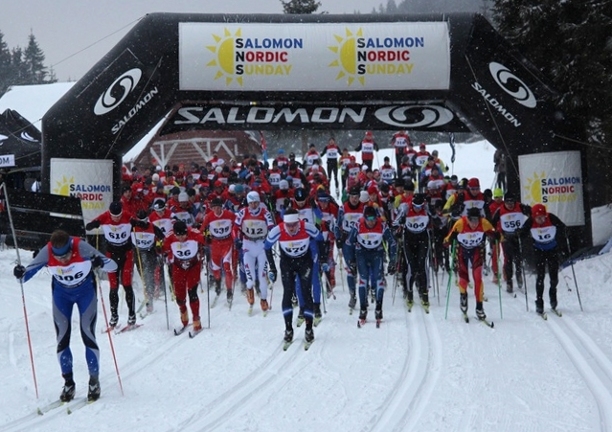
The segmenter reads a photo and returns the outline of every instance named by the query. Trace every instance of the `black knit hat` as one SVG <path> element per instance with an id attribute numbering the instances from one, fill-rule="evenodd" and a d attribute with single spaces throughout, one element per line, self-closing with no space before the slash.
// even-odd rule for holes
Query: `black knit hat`
<path id="1" fill-rule="evenodd" d="M 179 220 L 174 223 L 173 230 L 175 235 L 183 235 L 187 234 L 187 226 L 185 222 L 181 220 Z"/>
<path id="2" fill-rule="evenodd" d="M 122 203 L 119 201 L 114 201 L 109 205 L 109 210 L 110 214 L 114 216 L 118 216 L 122 214 Z"/>

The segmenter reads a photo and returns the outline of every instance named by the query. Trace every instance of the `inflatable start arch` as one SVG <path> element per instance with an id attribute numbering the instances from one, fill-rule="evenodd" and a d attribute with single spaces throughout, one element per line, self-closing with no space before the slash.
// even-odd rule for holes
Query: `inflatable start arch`
<path id="1" fill-rule="evenodd" d="M 566 137 L 578 138 L 553 104 L 555 94 L 533 68 L 479 14 L 399 15 L 218 15 L 160 13 L 147 15 L 43 117 L 43 190 L 64 195 L 81 193 L 93 201 L 83 201 L 85 211 L 102 210 L 119 191 L 121 157 L 161 120 L 165 118 L 160 134 L 197 129 L 360 129 L 476 132 L 510 155 L 509 187 L 529 201 L 548 201 L 567 223 L 576 227 L 577 238 L 590 239 L 590 222 L 584 210 L 584 158 Z M 566 165 L 563 174 L 554 165 L 541 172 L 520 173 L 520 178 L 533 184 L 521 187 L 519 179 L 519 156 L 554 151 Z M 572 193 L 549 187 L 561 177 L 574 177 Z"/>

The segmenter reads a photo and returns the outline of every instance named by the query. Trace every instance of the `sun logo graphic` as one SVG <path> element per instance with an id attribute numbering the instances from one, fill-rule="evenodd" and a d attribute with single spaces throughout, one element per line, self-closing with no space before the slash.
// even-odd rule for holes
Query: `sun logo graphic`
<path id="1" fill-rule="evenodd" d="M 74 182 L 74 177 L 67 178 L 64 176 L 62 176 L 62 180 L 56 182 L 56 186 L 53 189 L 53 193 L 57 195 L 64 196 L 71 196 L 71 186 Z"/>
<path id="2" fill-rule="evenodd" d="M 242 36 L 241 29 L 237 29 L 233 35 L 231 33 L 228 29 L 224 29 L 224 33 L 223 36 L 212 34 L 215 41 L 215 45 L 207 46 L 207 49 L 211 51 L 215 57 L 205 66 L 218 68 L 214 78 L 215 80 L 225 78 L 225 83 L 228 87 L 234 80 L 241 86 L 243 85 L 243 78 L 240 76 L 236 76 L 235 55 L 235 39 Z"/>
<path id="3" fill-rule="evenodd" d="M 546 179 L 547 175 L 544 171 L 539 174 L 534 172 L 533 177 L 527 178 L 527 184 L 523 187 L 526 191 L 526 202 L 530 205 L 542 202 L 542 187 L 541 189 L 542 179 Z"/>
<path id="4" fill-rule="evenodd" d="M 348 86 L 352 85 L 357 80 L 361 85 L 365 85 L 365 77 L 358 74 L 357 47 L 357 38 L 363 37 L 363 32 L 360 27 L 354 35 L 349 28 L 345 28 L 345 36 L 333 35 L 338 44 L 327 48 L 336 54 L 337 58 L 329 64 L 329 67 L 336 67 L 340 68 L 336 77 L 336 80 L 346 79 Z"/>

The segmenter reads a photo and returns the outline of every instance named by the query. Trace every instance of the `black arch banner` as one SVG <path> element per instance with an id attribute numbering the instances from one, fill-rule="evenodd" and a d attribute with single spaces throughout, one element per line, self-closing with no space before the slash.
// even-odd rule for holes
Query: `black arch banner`
<path id="1" fill-rule="evenodd" d="M 149 14 L 44 115 L 42 152 L 43 190 L 49 191 L 50 162 L 53 158 L 110 159 L 115 161 L 113 184 L 118 191 L 121 157 L 167 114 L 162 134 L 191 129 L 250 129 L 259 130 L 290 127 L 318 129 L 342 128 L 399 129 L 456 132 L 471 130 L 482 134 L 489 142 L 511 155 L 509 178 L 510 189 L 519 192 L 517 160 L 519 154 L 578 149 L 569 141 L 562 141 L 557 136 L 582 138 L 564 122 L 555 106 L 556 94 L 530 63 L 513 49 L 480 14 L 448 14 L 426 15 L 247 15 Z M 587 232 L 591 222 L 587 214 Z"/>

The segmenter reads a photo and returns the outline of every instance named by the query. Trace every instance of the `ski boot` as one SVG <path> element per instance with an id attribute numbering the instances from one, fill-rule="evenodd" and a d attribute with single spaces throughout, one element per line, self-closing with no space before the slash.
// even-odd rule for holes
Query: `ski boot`
<path id="1" fill-rule="evenodd" d="M 187 326 L 189 323 L 189 317 L 187 311 L 184 311 L 183 313 L 182 311 L 180 317 L 183 327 L 187 327 Z"/>
<path id="2" fill-rule="evenodd" d="M 214 281 L 215 291 L 216 295 L 219 296 L 221 292 L 221 279 L 219 279 Z"/>
<path id="3" fill-rule="evenodd" d="M 551 309 L 556 310 L 558 305 L 556 288 L 551 288 L 549 291 L 549 297 Z"/>
<path id="4" fill-rule="evenodd" d="M 426 313 L 429 313 L 429 308 L 430 304 L 428 298 L 428 293 L 429 292 L 425 291 L 420 295 L 421 299 L 421 304 Z"/>
<path id="5" fill-rule="evenodd" d="M 230 303 L 233 301 L 233 291 L 232 289 L 228 289 L 227 292 L 226 297 L 227 295 L 227 302 Z"/>
<path id="6" fill-rule="evenodd" d="M 99 398 L 101 393 L 101 389 L 98 377 L 91 376 L 89 381 L 88 390 L 87 400 L 90 402 L 97 401 Z"/>
<path id="7" fill-rule="evenodd" d="M 511 280 L 508 280 L 506 284 L 506 289 L 507 293 L 513 294 L 513 285 Z"/>
<path id="8" fill-rule="evenodd" d="M 460 308 L 463 314 L 466 314 L 468 309 L 468 304 L 467 293 L 461 293 L 460 296 Z"/>
<path id="9" fill-rule="evenodd" d="M 382 309 L 377 309 L 379 308 L 375 309 L 375 319 L 378 321 L 383 319 L 383 314 Z"/>
<path id="10" fill-rule="evenodd" d="M 291 343 L 293 340 L 294 335 L 293 328 L 289 328 L 285 330 L 283 341 L 287 343 Z"/>
<path id="11" fill-rule="evenodd" d="M 118 323 L 119 318 L 117 313 L 112 313 L 109 322 L 109 327 L 112 328 L 116 327 Z"/>
<path id="12" fill-rule="evenodd" d="M 483 307 L 482 302 L 477 302 L 476 307 L 476 315 L 479 320 L 481 320 L 481 321 L 486 319 L 486 315 L 483 309 Z"/>
<path id="13" fill-rule="evenodd" d="M 360 309 L 360 310 L 358 322 L 358 327 L 360 327 L 364 324 L 366 323 L 367 316 L 368 310 L 364 308 Z"/>
<path id="14" fill-rule="evenodd" d="M 300 308 L 298 314 L 296 322 L 296 326 L 299 327 L 305 322 L 304 311 L 302 308 Z"/>
<path id="15" fill-rule="evenodd" d="M 356 295 L 354 291 L 353 290 L 350 294 L 350 299 L 348 305 L 349 309 L 354 309 L 356 304 Z"/>
<path id="16" fill-rule="evenodd" d="M 305 341 L 308 343 L 310 343 L 314 341 L 314 332 L 312 328 L 306 328 L 305 333 Z"/>
<path id="17" fill-rule="evenodd" d="M 536 313 L 539 315 L 543 315 L 544 311 L 544 303 L 542 298 L 536 298 L 535 304 L 536 306 Z"/>
<path id="18" fill-rule="evenodd" d="M 133 315 L 129 315 L 128 322 L 128 326 L 132 326 L 136 324 L 136 316 L 134 313 Z"/>
<path id="19" fill-rule="evenodd" d="M 315 319 L 317 318 L 321 319 L 322 317 L 322 315 L 320 307 L 320 303 L 315 303 L 313 306 L 313 310 Z"/>
<path id="20" fill-rule="evenodd" d="M 198 332 L 202 330 L 202 327 L 201 322 L 199 318 L 194 318 L 193 323 L 193 330 L 194 332 Z"/>
<path id="21" fill-rule="evenodd" d="M 64 374 L 65 383 L 62 390 L 60 397 L 60 401 L 64 402 L 68 402 L 74 399 L 76 388 L 75 382 L 74 382 L 72 373 Z"/>

